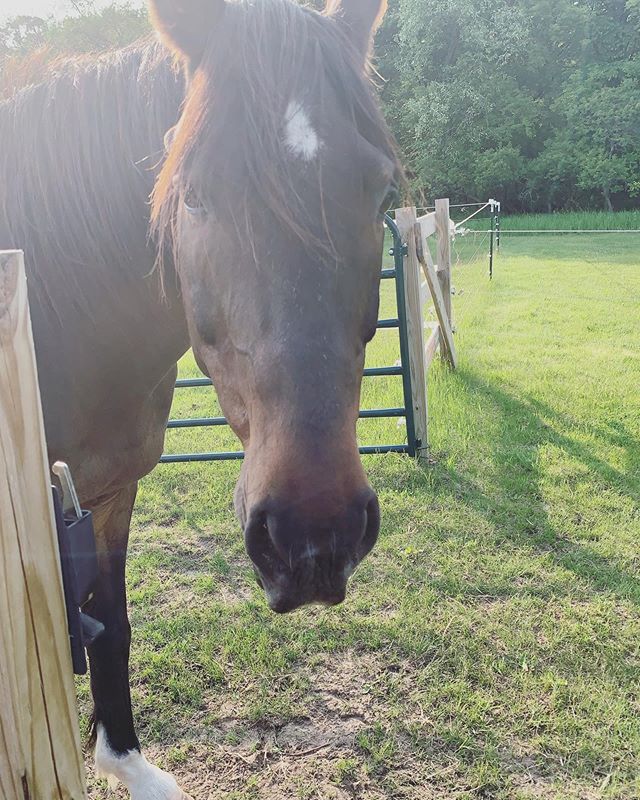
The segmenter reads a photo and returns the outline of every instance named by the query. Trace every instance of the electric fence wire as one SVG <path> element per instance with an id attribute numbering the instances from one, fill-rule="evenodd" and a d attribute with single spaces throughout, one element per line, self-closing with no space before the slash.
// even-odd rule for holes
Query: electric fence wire
<path id="1" fill-rule="evenodd" d="M 625 233 L 640 234 L 640 229 L 514 229 L 502 228 L 501 235 L 510 234 L 544 234 L 588 234 L 605 233 L 612 234 Z"/>
<path id="2" fill-rule="evenodd" d="M 459 233 L 452 239 L 452 306 L 454 326 L 458 332 L 463 328 L 473 306 L 477 304 L 489 287 L 489 231 L 467 231 L 463 234 Z"/>

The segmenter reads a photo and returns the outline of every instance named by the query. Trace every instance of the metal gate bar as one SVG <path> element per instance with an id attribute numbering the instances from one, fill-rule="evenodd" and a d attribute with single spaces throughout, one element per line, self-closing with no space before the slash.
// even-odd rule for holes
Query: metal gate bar
<path id="1" fill-rule="evenodd" d="M 228 424 L 225 417 L 207 417 L 203 418 L 190 418 L 170 420 L 167 425 L 167 429 L 223 426 Z M 361 419 L 378 418 L 405 417 L 405 407 L 400 408 L 393 408 L 371 409 L 360 410 L 359 417 Z"/>
<path id="2" fill-rule="evenodd" d="M 409 354 L 405 288 L 405 257 L 407 253 L 406 244 L 402 242 L 400 232 L 394 220 L 385 214 L 385 221 L 393 236 L 393 244 L 392 253 L 394 257 L 397 307 L 399 320 L 403 322 L 398 326 L 402 371 L 403 393 L 406 420 L 407 440 L 407 453 L 413 457 L 417 455 L 417 444 L 416 439 Z"/>
<path id="3" fill-rule="evenodd" d="M 402 366 L 390 366 L 386 367 L 366 368 L 363 373 L 364 377 L 379 376 L 395 376 L 404 374 Z M 192 379 L 180 379 L 176 381 L 176 388 L 190 388 L 208 386 L 213 386 L 212 381 L 208 378 L 194 378 Z"/>
<path id="4" fill-rule="evenodd" d="M 389 376 L 402 376 L 404 406 L 395 408 L 365 409 L 360 411 L 359 418 L 363 419 L 401 417 L 406 418 L 407 444 L 396 444 L 375 446 L 363 446 L 359 448 L 360 454 L 400 453 L 416 456 L 415 426 L 413 411 L 408 350 L 408 339 L 404 282 L 404 260 L 406 250 L 394 221 L 389 216 L 385 216 L 385 221 L 393 236 L 393 247 L 390 252 L 394 257 L 394 268 L 381 270 L 382 279 L 395 279 L 396 285 L 397 318 L 383 319 L 378 321 L 377 329 L 399 329 L 400 365 L 368 368 L 362 373 L 366 377 Z M 241 460 L 245 454 L 239 450 L 218 452 L 177 454 L 164 454 L 159 461 L 163 463 L 181 463 L 232 460 Z M 173 419 L 168 421 L 167 428 L 171 429 L 220 426 L 228 424 L 224 416 L 187 419 Z M 212 380 L 204 378 L 181 379 L 176 382 L 176 388 L 189 388 L 211 386 Z"/>

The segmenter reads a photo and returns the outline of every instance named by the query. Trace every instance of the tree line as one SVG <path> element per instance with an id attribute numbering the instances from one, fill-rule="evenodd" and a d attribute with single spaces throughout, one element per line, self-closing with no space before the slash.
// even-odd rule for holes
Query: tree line
<path id="1" fill-rule="evenodd" d="M 640 206 L 640 0 L 389 0 L 389 9 L 376 38 L 376 67 L 384 110 L 399 145 L 414 193 L 419 197 L 449 196 L 463 202 L 497 197 L 509 210 L 542 211 L 582 208 L 620 209 Z M 90 0 L 73 0 L 77 13 L 63 20 L 19 16 L 0 26 L 0 54 L 6 87 L 26 58 L 49 57 L 66 52 L 87 52 L 127 44 L 149 29 L 144 9 L 121 3 L 97 11 Z"/>

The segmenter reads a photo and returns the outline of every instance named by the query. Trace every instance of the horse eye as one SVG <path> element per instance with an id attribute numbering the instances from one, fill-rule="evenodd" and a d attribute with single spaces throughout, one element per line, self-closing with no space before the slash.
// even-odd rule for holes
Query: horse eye
<path id="1" fill-rule="evenodd" d="M 397 206 L 399 199 L 399 192 L 398 188 L 395 184 L 389 187 L 380 206 L 379 211 L 381 217 L 391 209 Z"/>
<path id="2" fill-rule="evenodd" d="M 192 186 L 189 186 L 184 197 L 184 206 L 186 211 L 191 214 L 202 214 L 206 213 L 206 209 L 200 198 Z"/>

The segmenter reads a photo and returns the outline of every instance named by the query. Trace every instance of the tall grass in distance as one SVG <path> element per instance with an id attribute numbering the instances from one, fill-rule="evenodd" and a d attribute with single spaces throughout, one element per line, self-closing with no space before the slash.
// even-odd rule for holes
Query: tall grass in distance
<path id="1" fill-rule="evenodd" d="M 612 212 L 590 211 L 562 212 L 547 214 L 504 215 L 500 218 L 503 230 L 626 230 L 640 230 L 640 209 L 636 210 Z"/>

